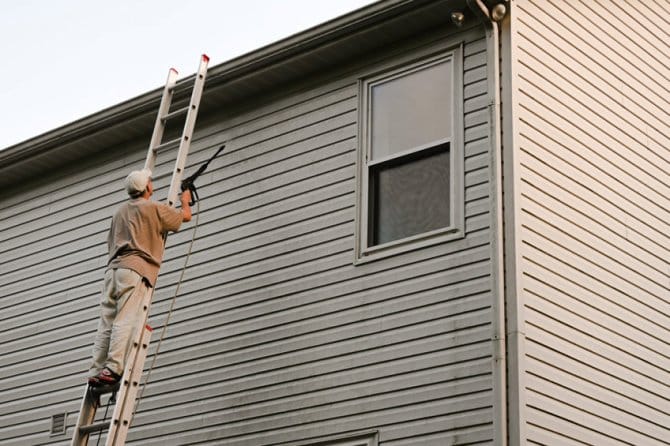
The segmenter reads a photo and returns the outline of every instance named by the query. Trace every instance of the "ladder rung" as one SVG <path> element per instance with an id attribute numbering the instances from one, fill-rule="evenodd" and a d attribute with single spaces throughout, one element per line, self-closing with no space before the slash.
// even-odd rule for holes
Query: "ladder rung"
<path id="1" fill-rule="evenodd" d="M 85 434 L 87 434 L 98 431 L 101 431 L 110 427 L 111 423 L 110 421 L 105 421 L 103 422 L 99 422 L 88 425 L 81 426 L 79 429 L 80 433 Z"/>
<path id="2" fill-rule="evenodd" d="M 182 115 L 186 113 L 187 113 L 190 108 L 190 106 L 186 106 L 184 107 L 176 110 L 166 114 L 161 119 L 164 123 L 168 120 L 174 117 Z"/>
<path id="3" fill-rule="evenodd" d="M 182 138 L 180 137 L 175 139 L 174 139 L 161 144 L 154 148 L 154 152 L 157 152 L 167 147 L 171 146 L 180 142 Z"/>

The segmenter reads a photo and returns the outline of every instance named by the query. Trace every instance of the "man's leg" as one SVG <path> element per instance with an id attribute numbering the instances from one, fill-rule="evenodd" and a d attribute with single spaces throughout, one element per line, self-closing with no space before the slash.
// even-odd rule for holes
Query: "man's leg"
<path id="1" fill-rule="evenodd" d="M 150 289 L 139 274 L 131 270 L 125 269 L 117 269 L 115 277 L 116 295 L 116 316 L 113 322 L 108 353 L 104 366 L 118 375 L 123 375 L 126 359 L 136 333 L 142 321 L 140 320 L 143 314 L 143 306 L 146 296 Z"/>
<path id="2" fill-rule="evenodd" d="M 113 322 L 116 315 L 116 302 L 113 297 L 114 289 L 114 270 L 107 270 L 104 277 L 104 281 L 101 294 L 100 305 L 100 317 L 96 336 L 94 342 L 92 352 L 92 363 L 89 370 L 89 377 L 97 376 L 102 369 L 107 358 L 112 327 Z"/>

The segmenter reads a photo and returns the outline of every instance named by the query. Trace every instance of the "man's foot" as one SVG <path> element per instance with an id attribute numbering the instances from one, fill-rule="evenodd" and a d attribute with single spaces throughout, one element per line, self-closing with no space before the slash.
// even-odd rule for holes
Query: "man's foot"
<path id="1" fill-rule="evenodd" d="M 88 378 L 89 384 L 93 386 L 99 386 L 108 385 L 112 386 L 119 382 L 122 376 L 115 373 L 108 368 L 104 368 L 97 376 Z"/>

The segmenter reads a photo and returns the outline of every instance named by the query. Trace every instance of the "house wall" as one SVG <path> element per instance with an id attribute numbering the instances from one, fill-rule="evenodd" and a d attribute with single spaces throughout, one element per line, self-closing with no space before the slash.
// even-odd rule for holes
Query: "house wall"
<path id="1" fill-rule="evenodd" d="M 667 3 L 643 1 L 623 2 L 519 0 L 513 3 L 508 44 L 507 103 L 506 151 L 507 183 L 507 236 L 515 243 L 507 262 L 517 299 L 509 308 L 510 331 L 523 334 L 512 347 L 519 356 L 519 369 L 509 381 L 518 393 L 518 418 L 512 420 L 512 444 L 669 444 L 670 431 L 670 130 L 668 126 L 670 105 L 670 27 Z"/>
<path id="2" fill-rule="evenodd" d="M 245 105 L 200 118 L 189 160 L 191 167 L 205 160 L 225 141 L 227 148 L 198 182 L 201 205 L 196 239 L 165 341 L 128 439 L 128 444 L 223 444 L 236 445 L 293 444 L 351 432 L 379 430 L 379 444 L 395 446 L 487 442 L 493 439 L 491 328 L 492 285 L 490 236 L 489 157 L 485 42 L 482 29 L 474 29 L 450 36 L 440 32 L 356 62 L 306 88 L 293 86 L 267 104 Z M 112 212 L 125 198 L 120 186 L 128 171 L 142 166 L 145 150 L 142 140 L 123 147 L 108 148 L 100 158 L 3 196 L 0 209 L 1 237 L 0 331 L 3 361 L 0 365 L 0 441 L 4 445 L 69 444 L 84 386 L 83 381 L 98 314 L 97 299 L 106 260 L 104 241 Z M 458 240 L 354 266 L 355 183 L 358 118 L 358 78 L 379 67 L 411 55 L 453 47 L 464 41 L 465 151 L 465 236 Z M 192 237 L 193 222 L 170 237 L 152 308 L 151 325 L 161 327 Z M 159 156 L 155 174 L 158 198 L 165 197 L 174 154 Z M 67 412 L 67 436 L 48 436 L 52 414 Z"/>

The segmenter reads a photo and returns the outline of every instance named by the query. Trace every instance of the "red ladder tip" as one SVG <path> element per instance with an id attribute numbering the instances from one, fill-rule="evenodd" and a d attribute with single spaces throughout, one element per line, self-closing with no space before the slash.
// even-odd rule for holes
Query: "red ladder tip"
<path id="1" fill-rule="evenodd" d="M 148 330 L 152 332 L 153 330 L 153 329 L 150 325 L 146 324 L 145 327 Z"/>
<path id="2" fill-rule="evenodd" d="M 178 74 L 178 71 L 174 68 L 170 68 L 170 71 L 172 71 L 177 74 Z"/>
<path id="3" fill-rule="evenodd" d="M 210 58 L 206 54 L 202 54 L 202 60 L 206 61 L 204 62 L 209 62 Z"/>

